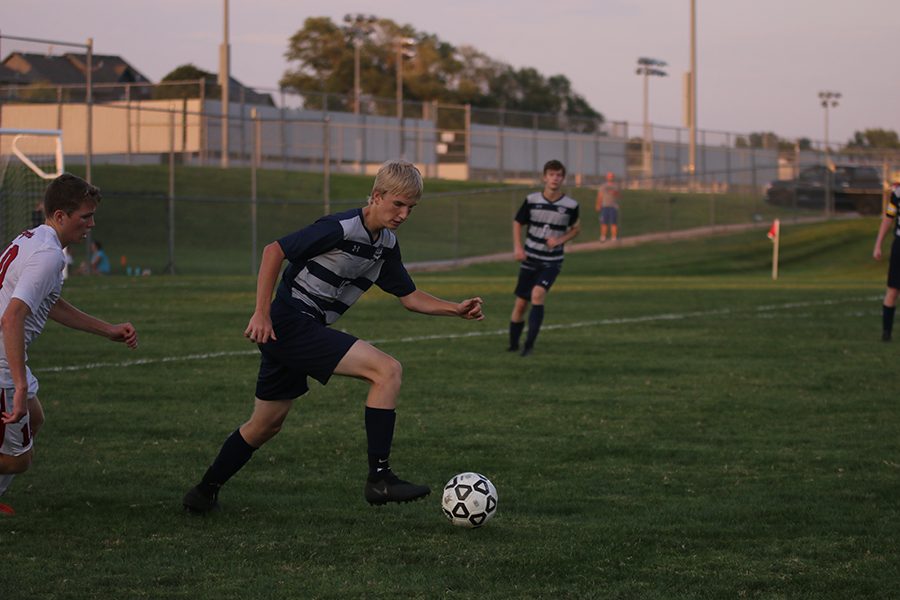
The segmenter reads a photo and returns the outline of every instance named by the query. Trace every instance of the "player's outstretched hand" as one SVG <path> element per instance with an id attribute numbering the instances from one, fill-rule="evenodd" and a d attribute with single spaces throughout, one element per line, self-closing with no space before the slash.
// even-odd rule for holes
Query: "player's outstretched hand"
<path id="1" fill-rule="evenodd" d="M 460 317 L 469 320 L 484 320 L 484 315 L 482 309 L 483 301 L 479 296 L 462 301 L 458 306 L 458 313 Z"/>
<path id="2" fill-rule="evenodd" d="M 0 420 L 5 425 L 19 422 L 25 415 L 27 411 L 26 406 L 27 388 L 15 390 L 12 404 L 13 408 L 11 412 L 4 412 L 0 413 Z"/>
<path id="3" fill-rule="evenodd" d="M 251 340 L 253 343 L 262 344 L 271 340 L 276 340 L 271 320 L 268 316 L 254 312 L 247 327 L 244 332 L 244 336 Z"/>
<path id="4" fill-rule="evenodd" d="M 108 338 L 112 341 L 125 343 L 129 348 L 134 349 L 138 346 L 138 340 L 136 330 L 130 322 L 117 324 L 112 326 L 112 330 Z"/>

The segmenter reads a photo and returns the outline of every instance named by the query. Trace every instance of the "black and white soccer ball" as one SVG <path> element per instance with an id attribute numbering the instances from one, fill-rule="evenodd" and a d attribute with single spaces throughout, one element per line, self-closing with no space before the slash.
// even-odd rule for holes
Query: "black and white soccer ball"
<path id="1" fill-rule="evenodd" d="M 442 511 L 453 525 L 473 528 L 485 525 L 496 513 L 498 502 L 498 497 L 496 489 L 489 479 L 479 473 L 469 472 L 464 472 L 453 477 L 444 487 L 442 498 Z"/>

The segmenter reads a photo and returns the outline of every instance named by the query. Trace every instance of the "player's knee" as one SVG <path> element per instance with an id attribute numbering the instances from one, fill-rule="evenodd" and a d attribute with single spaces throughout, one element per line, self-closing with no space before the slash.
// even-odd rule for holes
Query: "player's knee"
<path id="1" fill-rule="evenodd" d="M 3 461 L 0 461 L 0 474 L 20 474 L 26 472 L 31 466 L 33 452 L 30 450 L 25 453 L 17 456 L 12 456 L 6 455 L 2 456 Z"/>
<path id="2" fill-rule="evenodd" d="M 546 289 L 537 285 L 532 291 L 531 300 L 532 304 L 543 304 L 547 293 Z"/>
<path id="3" fill-rule="evenodd" d="M 381 370 L 381 376 L 384 383 L 399 388 L 402 382 L 403 368 L 401 363 L 392 357 L 390 357 L 385 362 Z"/>

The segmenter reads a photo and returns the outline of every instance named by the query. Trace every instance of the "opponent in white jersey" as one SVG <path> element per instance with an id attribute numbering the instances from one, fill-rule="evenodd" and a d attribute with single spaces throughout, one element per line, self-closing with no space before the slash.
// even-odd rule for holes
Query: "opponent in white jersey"
<path id="1" fill-rule="evenodd" d="M 44 202 L 45 223 L 33 229 L 24 231 L 9 244 L 0 257 L 0 380 L 0 497 L 6 491 L 13 476 L 28 469 L 31 463 L 33 440 L 43 421 L 43 410 L 37 397 L 38 383 L 27 366 L 27 348 L 42 331 L 48 318 L 68 327 L 100 335 L 126 344 L 132 348 L 137 346 L 136 331 L 130 323 L 111 324 L 80 311 L 60 297 L 66 260 L 64 250 L 68 245 L 84 240 L 89 230 L 94 227 L 94 215 L 101 197 L 98 188 L 73 175 L 63 174 L 52 181 L 46 190 Z"/>

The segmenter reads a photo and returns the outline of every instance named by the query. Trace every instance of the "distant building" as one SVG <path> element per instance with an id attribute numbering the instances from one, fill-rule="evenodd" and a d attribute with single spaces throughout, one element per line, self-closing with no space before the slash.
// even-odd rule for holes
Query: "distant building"
<path id="1" fill-rule="evenodd" d="M 57 93 L 51 86 L 66 86 L 62 91 L 62 100 L 68 102 L 83 102 L 87 71 L 86 54 L 70 53 L 59 55 L 13 52 L 0 63 L 0 85 L 6 88 L 1 96 L 8 100 L 20 99 L 31 102 L 57 100 Z M 120 56 L 93 54 L 92 61 L 93 98 L 95 102 L 110 102 L 127 100 L 145 100 L 168 97 L 166 93 L 154 93 L 155 84 Z M 231 102 L 252 104 L 274 106 L 274 102 L 270 94 L 259 93 L 245 86 L 232 77 L 229 90 Z M 214 74 L 207 74 L 207 89 L 219 93 Z M 199 92 L 193 92 L 188 97 L 199 97 Z M 24 89 L 13 90 L 9 86 L 16 86 Z"/>
<path id="2" fill-rule="evenodd" d="M 60 55 L 14 52 L 6 57 L 0 64 L 5 71 L 0 71 L 3 84 L 35 87 L 39 85 L 68 86 L 63 99 L 76 101 L 84 99 L 84 92 L 77 87 L 87 85 L 87 54 L 68 53 Z M 125 85 L 118 85 L 111 87 L 107 84 L 151 84 L 150 80 L 121 57 L 114 55 L 96 55 L 92 55 L 92 83 L 96 86 L 93 93 L 95 101 L 101 102 L 126 99 Z M 151 90 L 150 85 L 134 87 L 131 91 L 131 99 L 150 98 Z M 42 91 L 41 98 L 50 100 L 50 94 Z M 15 74 L 12 78 L 3 76 L 10 72 Z"/>

